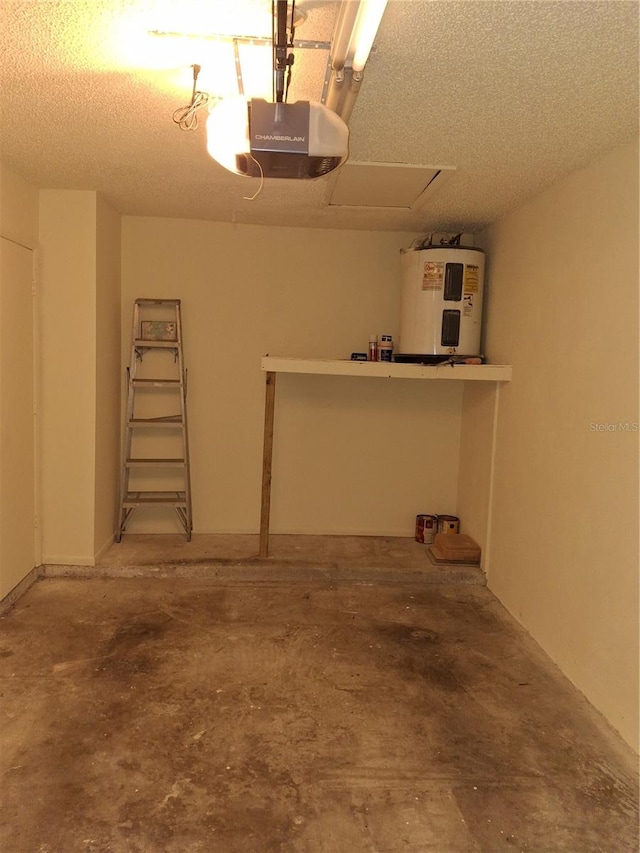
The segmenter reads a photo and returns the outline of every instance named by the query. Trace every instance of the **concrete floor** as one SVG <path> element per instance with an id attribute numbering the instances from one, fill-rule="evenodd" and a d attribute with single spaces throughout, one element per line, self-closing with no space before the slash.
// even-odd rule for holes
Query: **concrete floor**
<path id="1" fill-rule="evenodd" d="M 255 564 L 249 573 L 221 564 L 222 577 L 45 578 L 32 587 L 0 621 L 0 850 L 5 853 L 263 853 L 270 851 L 345 853 L 460 853 L 505 851 L 634 853 L 638 848 L 636 757 L 531 641 L 481 583 L 434 583 L 408 569 L 391 579 L 380 565 L 368 581 L 317 576 L 293 578 L 291 566 L 270 572 Z M 133 567 L 123 550 L 98 573 Z"/>

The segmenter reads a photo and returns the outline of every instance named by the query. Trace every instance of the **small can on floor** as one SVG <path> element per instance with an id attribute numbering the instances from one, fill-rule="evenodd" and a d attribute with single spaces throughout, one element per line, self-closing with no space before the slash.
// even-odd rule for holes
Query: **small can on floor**
<path id="1" fill-rule="evenodd" d="M 438 518 L 437 532 L 447 534 L 455 534 L 459 533 L 459 521 L 458 517 L 447 515 L 439 515 Z"/>
<path id="2" fill-rule="evenodd" d="M 422 514 L 416 515 L 415 540 L 422 544 L 433 544 L 435 535 L 437 533 L 438 517 L 434 515 Z"/>

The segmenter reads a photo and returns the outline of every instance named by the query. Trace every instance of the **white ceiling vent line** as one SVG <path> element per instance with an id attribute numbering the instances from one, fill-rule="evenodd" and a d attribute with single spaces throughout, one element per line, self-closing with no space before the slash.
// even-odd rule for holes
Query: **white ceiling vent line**
<path id="1" fill-rule="evenodd" d="M 357 161 L 349 160 L 337 171 L 329 183 L 323 202 L 330 207 L 342 207 L 396 209 L 404 211 L 413 211 L 421 208 L 455 171 L 455 167 Z"/>

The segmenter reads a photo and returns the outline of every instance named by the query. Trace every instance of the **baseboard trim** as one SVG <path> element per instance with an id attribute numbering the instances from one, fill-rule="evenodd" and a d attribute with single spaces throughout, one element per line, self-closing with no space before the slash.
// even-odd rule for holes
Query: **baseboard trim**
<path id="1" fill-rule="evenodd" d="M 2 616 L 13 607 L 18 600 L 27 592 L 29 588 L 43 576 L 43 566 L 39 566 L 31 569 L 23 579 L 11 590 L 7 594 L 0 602 L 0 616 Z"/>
<path id="2" fill-rule="evenodd" d="M 101 559 L 104 555 L 115 542 L 115 534 L 111 534 L 111 535 L 103 545 L 97 551 L 94 556 L 93 565 L 97 565 Z"/>

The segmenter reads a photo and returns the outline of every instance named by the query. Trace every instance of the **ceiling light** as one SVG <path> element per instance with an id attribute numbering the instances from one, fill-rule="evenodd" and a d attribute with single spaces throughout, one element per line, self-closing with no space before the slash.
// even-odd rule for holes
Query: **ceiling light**
<path id="1" fill-rule="evenodd" d="M 380 22 L 386 6 L 387 0 L 362 0 L 358 13 L 353 34 L 354 53 L 352 63 L 352 68 L 355 73 L 363 71 L 370 53 Z"/>
<path id="2" fill-rule="evenodd" d="M 330 59 L 332 69 L 339 73 L 346 67 L 350 67 L 357 72 L 362 72 L 366 64 L 383 14 L 388 0 L 343 0 L 339 11 L 331 50 Z"/>
<path id="3" fill-rule="evenodd" d="M 206 124 L 207 134 L 207 149 L 210 155 L 222 166 L 232 172 L 237 172 L 237 159 L 239 155 L 245 154 L 250 151 L 248 118 L 248 100 L 240 96 L 224 99 L 211 110 Z"/>
<path id="4" fill-rule="evenodd" d="M 343 0 L 338 15 L 329 61 L 330 71 L 322 101 L 346 121 L 348 121 L 360 88 L 365 67 L 388 0 Z"/>

